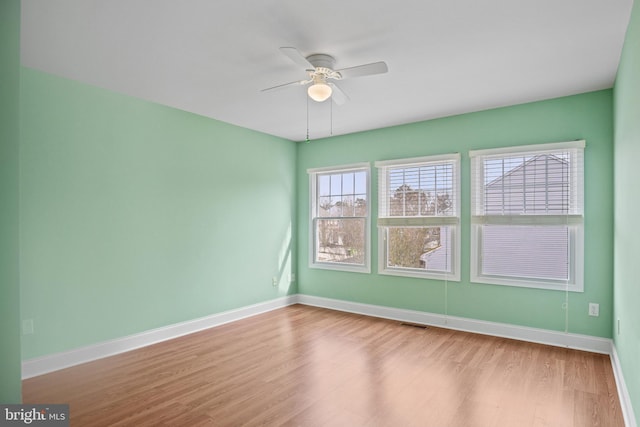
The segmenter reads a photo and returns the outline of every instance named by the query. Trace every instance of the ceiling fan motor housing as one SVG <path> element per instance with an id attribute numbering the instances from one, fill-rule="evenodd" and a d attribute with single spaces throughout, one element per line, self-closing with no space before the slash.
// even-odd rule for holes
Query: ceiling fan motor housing
<path id="1" fill-rule="evenodd" d="M 306 57 L 307 61 L 311 63 L 314 67 L 319 68 L 319 67 L 326 68 L 332 70 L 334 69 L 335 60 L 332 56 L 324 54 L 314 54 Z"/>

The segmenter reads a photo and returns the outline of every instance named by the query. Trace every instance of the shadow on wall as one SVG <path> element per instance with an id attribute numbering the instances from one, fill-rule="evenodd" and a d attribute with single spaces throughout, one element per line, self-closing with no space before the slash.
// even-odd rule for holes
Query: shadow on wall
<path id="1" fill-rule="evenodd" d="M 281 246 L 278 256 L 278 271 L 277 276 L 274 276 L 273 281 L 273 286 L 278 288 L 278 295 L 282 296 L 290 294 L 292 285 L 295 281 L 294 274 L 292 268 L 292 249 L 293 244 L 292 239 L 292 225 L 289 221 Z"/>

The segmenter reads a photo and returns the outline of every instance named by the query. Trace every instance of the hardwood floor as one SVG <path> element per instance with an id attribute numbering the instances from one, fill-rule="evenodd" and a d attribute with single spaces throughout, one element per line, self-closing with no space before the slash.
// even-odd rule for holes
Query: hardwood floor
<path id="1" fill-rule="evenodd" d="M 24 403 L 70 403 L 71 426 L 229 426 L 250 425 L 325 426 L 518 426 L 624 426 L 609 356 L 431 327 L 426 329 L 403 325 L 398 322 L 299 305 L 295 305 L 177 339 L 23 381 Z"/>

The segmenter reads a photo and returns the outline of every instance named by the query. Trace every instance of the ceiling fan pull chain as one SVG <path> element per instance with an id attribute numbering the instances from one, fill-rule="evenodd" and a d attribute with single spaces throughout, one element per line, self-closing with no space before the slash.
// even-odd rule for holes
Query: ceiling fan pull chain
<path id="1" fill-rule="evenodd" d="M 306 103 L 306 143 L 310 143 L 309 134 L 309 98 L 305 93 Z"/>
<path id="2" fill-rule="evenodd" d="M 333 136 L 333 102 L 330 101 L 330 136 Z"/>

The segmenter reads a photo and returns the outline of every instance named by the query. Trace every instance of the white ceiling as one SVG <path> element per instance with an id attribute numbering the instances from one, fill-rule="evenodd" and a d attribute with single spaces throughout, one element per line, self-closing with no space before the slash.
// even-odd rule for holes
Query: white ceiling
<path id="1" fill-rule="evenodd" d="M 296 46 L 302 54 L 325 53 L 336 57 L 336 69 L 384 60 L 389 66 L 389 73 L 341 81 L 340 86 L 351 99 L 345 106 L 309 101 L 309 130 L 311 139 L 343 134 L 612 87 L 614 81 L 633 0 L 323 0 L 22 0 L 22 62 L 25 66 L 288 139 L 304 140 L 307 132 L 307 100 L 304 86 L 264 92 L 260 89 L 306 78 L 306 73 L 278 50 L 283 46 Z"/>

